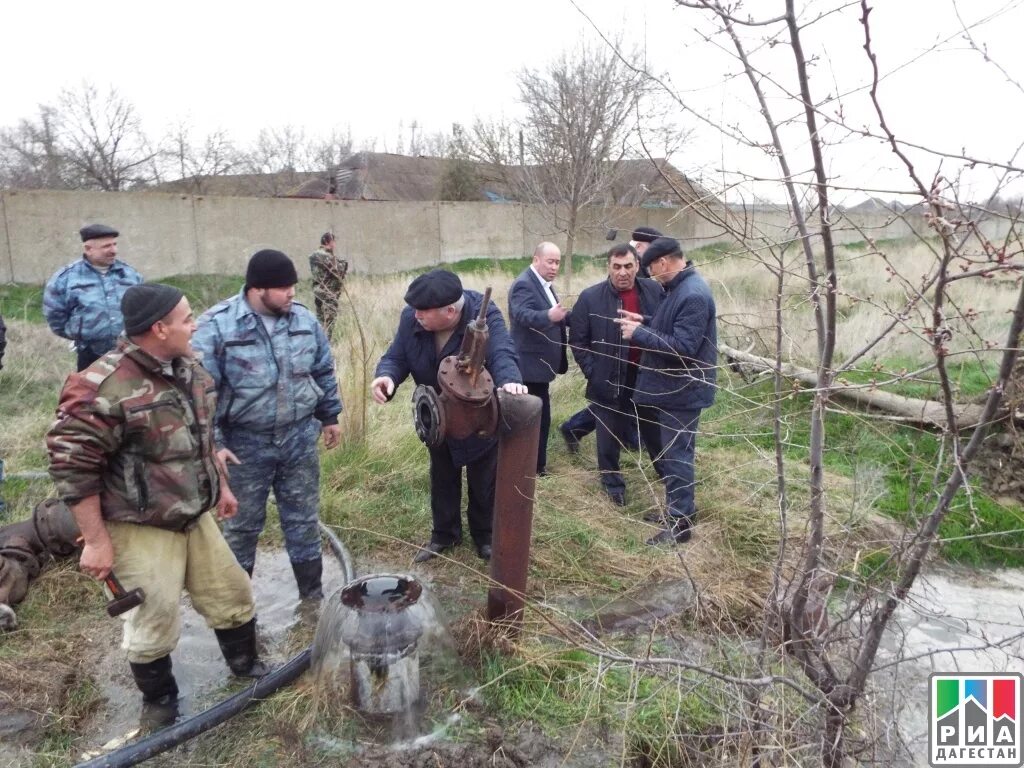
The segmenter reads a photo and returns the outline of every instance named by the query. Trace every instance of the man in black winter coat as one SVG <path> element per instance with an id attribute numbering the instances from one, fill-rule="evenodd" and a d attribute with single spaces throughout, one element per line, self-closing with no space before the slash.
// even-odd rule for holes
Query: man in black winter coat
<path id="1" fill-rule="evenodd" d="M 467 325 L 479 314 L 483 296 L 476 291 L 464 290 L 458 276 L 448 271 L 438 269 L 417 277 L 410 285 L 405 297 L 408 306 L 403 309 L 394 339 L 378 364 L 370 389 L 376 403 L 385 404 L 392 398 L 398 386 L 410 375 L 416 383 L 439 388 L 437 377 L 439 364 L 445 357 L 459 354 Z M 433 526 L 430 540 L 414 558 L 414 562 L 424 562 L 461 543 L 462 466 L 466 468 L 468 491 L 467 518 L 478 556 L 490 560 L 497 459 L 497 438 L 474 436 L 463 439 L 448 438 L 440 448 L 430 448 L 431 507 Z M 497 387 L 511 394 L 526 394 L 526 387 L 522 384 L 515 350 L 500 311 L 491 301 L 485 315 L 489 338 L 485 364 Z"/>
<path id="2" fill-rule="evenodd" d="M 634 403 L 656 407 L 661 425 L 663 478 L 666 486 L 666 514 L 664 530 L 649 540 L 648 544 L 689 541 L 696 514 L 694 495 L 695 476 L 694 465 L 695 440 L 701 410 L 713 405 L 716 389 L 717 342 L 715 302 L 709 287 L 690 261 L 685 260 L 680 244 L 674 238 L 657 238 L 646 251 L 641 262 L 665 290 L 665 297 L 652 318 L 644 318 L 640 314 L 620 310 L 622 335 L 644 350 L 634 396 Z"/>
<path id="3" fill-rule="evenodd" d="M 621 444 L 624 436 L 639 429 L 644 438 L 644 445 L 659 469 L 661 438 L 657 412 L 648 406 L 635 406 L 633 396 L 641 354 L 640 348 L 624 340 L 618 322 L 618 310 L 624 309 L 650 319 L 661 303 L 663 290 L 655 281 L 637 278 L 639 263 L 636 250 L 630 244 L 618 244 L 609 251 L 607 279 L 582 291 L 575 304 L 570 323 L 569 346 L 587 381 L 586 394 L 596 420 L 597 456 L 603 488 L 614 504 L 625 506 L 625 486 L 619 463 Z"/>

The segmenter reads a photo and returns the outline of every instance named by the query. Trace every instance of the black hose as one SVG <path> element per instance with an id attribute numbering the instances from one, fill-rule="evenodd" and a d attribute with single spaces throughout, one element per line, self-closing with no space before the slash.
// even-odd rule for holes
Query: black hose
<path id="1" fill-rule="evenodd" d="M 77 768 L 119 768 L 135 765 L 182 743 L 222 723 L 241 712 L 251 704 L 266 698 L 282 687 L 294 681 L 310 666 L 311 648 L 307 648 L 284 665 L 258 680 L 250 687 L 232 696 L 207 710 L 179 723 L 167 727 L 106 755 L 78 764 Z"/>
<path id="2" fill-rule="evenodd" d="M 135 765 L 176 746 L 213 728 L 241 712 L 253 703 L 264 699 L 295 680 L 310 667 L 312 651 L 311 645 L 279 668 L 256 681 L 253 685 L 204 711 L 103 756 L 78 764 L 75 768 L 124 768 Z M 350 553 L 337 536 L 321 522 L 320 529 L 343 570 L 346 584 L 354 578 L 355 571 Z"/>
<path id="3" fill-rule="evenodd" d="M 320 522 L 319 527 L 322 534 L 327 540 L 329 546 L 342 567 L 344 580 L 346 584 L 355 579 L 356 575 L 353 558 L 343 543 L 328 526 Z"/>

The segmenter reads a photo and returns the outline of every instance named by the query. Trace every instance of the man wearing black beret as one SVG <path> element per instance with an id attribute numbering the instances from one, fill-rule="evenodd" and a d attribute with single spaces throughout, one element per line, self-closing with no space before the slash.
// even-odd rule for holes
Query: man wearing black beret
<path id="1" fill-rule="evenodd" d="M 443 358 L 459 354 L 467 324 L 479 315 L 484 296 L 476 291 L 464 290 L 458 276 L 448 270 L 436 269 L 421 275 L 412 281 L 405 295 L 407 306 L 403 309 L 394 339 L 378 364 L 370 392 L 377 403 L 384 404 L 390 401 L 399 385 L 410 375 L 417 385 L 423 384 L 439 389 L 437 378 L 438 368 Z M 413 562 L 424 562 L 462 542 L 461 504 L 462 492 L 462 466 L 466 469 L 469 502 L 467 513 L 469 527 L 479 558 L 490 560 L 497 454 L 496 438 L 472 436 L 464 439 L 448 439 L 443 447 L 429 449 L 430 463 L 432 531 L 429 543 L 421 547 Z M 490 301 L 485 314 L 489 337 L 485 364 L 497 387 L 512 394 L 525 394 L 514 348 L 499 309 Z"/>
<path id="2" fill-rule="evenodd" d="M 113 570 L 127 589 L 142 588 L 146 598 L 139 606 L 123 614 L 123 643 L 135 682 L 143 694 L 145 719 L 150 722 L 174 719 L 178 689 L 170 655 L 180 636 L 180 601 L 182 589 L 188 591 L 193 606 L 214 630 L 231 671 L 238 676 L 257 677 L 267 672 L 257 657 L 252 585 L 225 542 L 212 513 L 222 520 L 235 516 L 238 506 L 216 452 L 212 429 L 215 403 L 212 380 L 193 357 L 190 341 L 196 326 L 189 303 L 178 288 L 156 283 L 129 287 L 121 302 L 127 340 L 82 371 L 69 377 L 61 394 L 57 418 L 46 438 L 51 474 L 58 493 L 71 510 L 83 536 L 80 570 L 101 581 Z"/>
<path id="3" fill-rule="evenodd" d="M 52 276 L 46 286 L 43 299 L 44 315 L 51 330 L 59 336 L 71 340 L 77 353 L 77 370 L 82 370 L 106 352 L 114 348 L 118 336 L 123 330 L 121 300 L 128 288 L 143 282 L 141 275 L 130 266 L 116 258 L 118 231 L 104 224 L 92 224 L 81 228 L 79 232 L 83 245 L 82 258 L 64 267 Z"/>
<path id="4" fill-rule="evenodd" d="M 220 456 L 233 466 L 231 476 L 239 501 L 239 514 L 224 524 L 225 537 L 242 567 L 252 574 L 255 566 L 258 538 L 265 525 L 267 500 L 273 489 L 286 546 L 301 600 L 322 598 L 322 548 L 319 527 L 320 469 L 317 442 L 322 435 L 325 448 L 333 449 L 340 443 L 339 415 L 342 408 L 332 353 L 324 330 L 311 311 L 294 300 L 298 274 L 289 256 L 275 249 L 263 249 L 250 257 L 242 291 L 203 313 L 193 344 L 217 385 L 218 403 L 215 432 Z"/>
<path id="5" fill-rule="evenodd" d="M 649 540 L 647 544 L 682 543 L 690 539 L 696 515 L 694 499 L 695 470 L 694 463 L 695 441 L 701 410 L 713 404 L 715 396 L 717 353 L 716 308 L 710 288 L 690 261 L 685 260 L 680 244 L 673 238 L 656 238 L 645 251 L 642 262 L 665 290 L 664 300 L 647 323 L 639 313 L 619 310 L 623 338 L 643 350 L 634 393 L 634 402 L 641 406 L 653 406 L 659 414 L 663 447 L 662 468 L 666 491 L 666 512 L 663 530 Z"/>

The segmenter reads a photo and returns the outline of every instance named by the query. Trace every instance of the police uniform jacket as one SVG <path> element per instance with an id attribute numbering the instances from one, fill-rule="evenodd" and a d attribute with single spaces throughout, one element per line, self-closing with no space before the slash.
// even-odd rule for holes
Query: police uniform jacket
<path id="1" fill-rule="evenodd" d="M 444 358 L 459 353 L 468 323 L 478 316 L 483 299 L 482 294 L 471 290 L 464 290 L 465 301 L 459 323 L 441 350 L 437 352 L 433 332 L 425 330 L 415 319 L 415 309 L 409 305 L 403 309 L 395 337 L 376 368 L 375 377 L 387 376 L 395 382 L 396 389 L 410 374 L 417 385 L 429 385 L 440 391 L 437 379 L 438 366 Z M 490 302 L 485 317 L 489 335 L 485 365 L 497 387 L 510 383 L 522 383 L 515 350 L 500 311 L 494 302 Z M 447 439 L 447 445 L 455 466 L 463 466 L 481 456 L 495 444 L 495 438 L 470 437 L 465 439 Z"/>
<path id="2" fill-rule="evenodd" d="M 267 331 L 261 316 L 247 303 L 244 289 L 239 294 L 212 307 L 202 315 L 192 341 L 193 348 L 216 383 L 218 398 L 215 426 L 218 444 L 223 444 L 224 431 L 239 429 L 269 435 L 282 435 L 289 429 L 314 416 L 323 426 L 336 424 L 342 408 L 333 359 L 325 333 L 314 315 L 303 305 L 293 301 L 290 311 L 276 320 L 271 333 Z"/>
<path id="3" fill-rule="evenodd" d="M 84 257 L 66 266 L 53 275 L 46 285 L 43 300 L 44 315 L 50 328 L 56 335 L 75 341 L 79 348 L 87 347 L 91 343 L 106 343 L 111 345 L 124 329 L 121 300 L 128 288 L 143 282 L 142 276 L 132 267 L 117 259 L 105 273 L 92 266 Z"/>

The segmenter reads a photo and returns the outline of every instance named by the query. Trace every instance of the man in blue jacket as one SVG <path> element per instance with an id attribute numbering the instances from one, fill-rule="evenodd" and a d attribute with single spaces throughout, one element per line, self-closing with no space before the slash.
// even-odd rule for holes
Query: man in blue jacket
<path id="1" fill-rule="evenodd" d="M 689 541 L 696 514 L 694 499 L 694 462 L 695 440 L 701 410 L 713 404 L 715 395 L 717 353 L 716 308 L 709 286 L 683 254 L 680 244 L 674 238 L 657 238 L 645 252 L 641 262 L 665 289 L 665 297 L 657 311 L 649 320 L 638 314 L 619 309 L 623 337 L 644 350 L 635 389 L 634 403 L 656 407 L 661 425 L 663 478 L 666 486 L 666 513 L 663 530 L 649 540 L 648 544 Z"/>
<path id="2" fill-rule="evenodd" d="M 618 310 L 622 309 L 650 318 L 661 304 L 663 289 L 653 280 L 636 278 L 639 265 L 636 251 L 631 244 L 618 244 L 608 252 L 608 279 L 583 290 L 575 303 L 570 322 L 569 346 L 587 381 L 586 394 L 596 421 L 597 456 L 603 488 L 614 504 L 625 506 L 625 486 L 619 463 L 621 444 L 627 434 L 638 430 L 644 437 L 644 443 L 657 468 L 660 464 L 660 430 L 657 411 L 645 406 L 634 406 L 633 393 L 639 369 L 641 350 L 636 344 L 624 341 L 618 321 Z"/>
<path id="3" fill-rule="evenodd" d="M 322 598 L 322 550 L 318 523 L 320 471 L 317 441 L 321 433 L 327 450 L 336 447 L 341 439 L 338 418 L 342 408 L 333 359 L 326 335 L 313 313 L 293 299 L 298 278 L 293 262 L 283 252 L 267 249 L 255 253 L 249 261 L 243 291 L 213 307 L 202 316 L 191 344 L 218 387 L 215 438 L 221 459 L 236 466 L 230 470 L 230 481 L 238 500 L 238 515 L 224 522 L 224 536 L 242 567 L 253 574 L 258 536 L 264 527 L 269 491 L 273 488 L 285 541 L 301 599 Z"/>
<path id="4" fill-rule="evenodd" d="M 479 315 L 483 296 L 476 291 L 464 290 L 458 276 L 451 272 L 438 269 L 419 276 L 409 286 L 395 337 L 378 364 L 370 392 L 377 403 L 384 404 L 391 400 L 397 388 L 410 374 L 417 385 L 428 385 L 440 390 L 437 379 L 438 367 L 444 358 L 459 353 L 468 323 Z M 460 507 L 462 494 L 461 468 L 465 466 L 469 500 L 467 514 L 470 532 L 478 554 L 484 560 L 490 560 L 497 457 L 497 438 L 473 436 L 463 439 L 447 439 L 443 447 L 429 449 L 430 459 L 432 530 L 430 541 L 415 555 L 414 562 L 425 562 L 462 542 L 462 528 Z M 526 394 L 526 389 L 521 382 L 516 353 L 500 311 L 491 301 L 485 315 L 489 336 L 485 365 L 497 387 L 512 394 Z"/>
<path id="5" fill-rule="evenodd" d="M 52 276 L 45 287 L 43 302 L 44 315 L 51 330 L 57 335 L 72 341 L 77 353 L 77 370 L 81 371 L 115 346 L 117 338 L 124 329 L 121 301 L 128 288 L 143 282 L 141 275 L 126 263 L 117 259 L 117 245 L 118 231 L 104 224 L 93 224 L 82 228 L 79 232 L 83 245 L 83 258 L 64 267 Z"/>
<path id="6" fill-rule="evenodd" d="M 566 346 L 567 342 L 567 327 L 570 311 L 562 307 L 552 284 L 560 269 L 560 249 L 551 242 L 542 242 L 535 249 L 531 265 L 518 276 L 510 288 L 508 298 L 511 334 L 518 356 L 523 379 L 529 393 L 541 398 L 542 406 L 537 466 L 537 476 L 546 475 L 546 447 L 550 425 L 550 403 L 549 386 L 557 374 L 564 374 L 568 369 Z"/>

